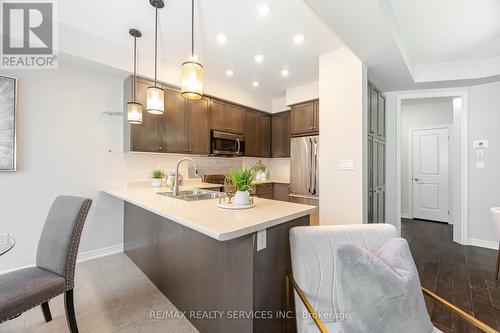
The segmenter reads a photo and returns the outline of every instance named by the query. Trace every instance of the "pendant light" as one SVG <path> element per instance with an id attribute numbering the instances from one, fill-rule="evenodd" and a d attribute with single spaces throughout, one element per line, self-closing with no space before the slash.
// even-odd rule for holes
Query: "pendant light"
<path id="1" fill-rule="evenodd" d="M 153 114 L 163 114 L 164 110 L 164 90 L 157 86 L 157 60 L 158 28 L 158 9 L 163 8 L 164 4 L 163 0 L 150 0 L 150 4 L 155 8 L 155 43 L 154 50 L 155 48 L 154 61 L 154 86 L 148 87 L 147 90 L 147 112 Z"/>
<path id="2" fill-rule="evenodd" d="M 191 17 L 192 21 L 191 27 L 192 31 L 191 48 L 191 57 L 190 61 L 185 62 L 182 64 L 181 85 L 181 94 L 184 98 L 191 99 L 200 99 L 203 95 L 203 84 L 204 68 L 200 63 L 196 61 L 194 54 L 194 0 L 192 0 L 191 7 Z"/>
<path id="3" fill-rule="evenodd" d="M 132 96 L 132 102 L 127 102 L 127 120 L 129 124 L 142 124 L 142 105 L 136 102 L 136 82 L 137 74 L 136 76 L 137 62 L 136 58 L 137 50 L 137 38 L 141 37 L 142 35 L 140 31 L 136 29 L 130 29 L 129 34 L 134 37 L 134 70 L 132 88 L 133 93 Z"/>

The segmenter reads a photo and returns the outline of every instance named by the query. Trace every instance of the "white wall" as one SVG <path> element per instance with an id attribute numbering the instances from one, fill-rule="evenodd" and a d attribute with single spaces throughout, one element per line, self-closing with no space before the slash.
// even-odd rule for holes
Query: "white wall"
<path id="1" fill-rule="evenodd" d="M 453 120 L 453 103 L 452 98 L 423 98 L 425 99 L 403 100 L 402 104 L 400 121 L 401 125 L 400 129 L 401 155 L 401 211 L 402 216 L 406 216 L 411 215 L 411 202 L 412 198 L 411 194 L 412 184 L 411 166 L 409 163 L 409 155 L 411 151 L 409 145 L 411 142 L 409 135 L 411 129 L 416 128 L 420 128 L 428 126 L 439 125 L 452 124 Z"/>
<path id="2" fill-rule="evenodd" d="M 469 168 L 467 185 L 468 189 L 468 231 L 466 237 L 466 241 L 471 244 L 495 248 L 498 244 L 492 227 L 490 223 L 489 208 L 500 205 L 500 187 L 498 183 L 500 164 L 500 150 L 498 146 L 500 141 L 500 134 L 498 130 L 500 122 L 500 82 L 486 84 L 465 88 L 468 95 L 468 133 L 467 137 L 468 163 Z M 386 93 L 387 101 L 387 185 L 386 215 L 387 222 L 392 224 L 397 225 L 397 199 L 397 171 L 396 162 L 398 153 L 396 144 L 397 134 L 397 96 L 411 93 L 420 92 L 444 93 L 457 91 L 457 89 L 424 90 Z M 486 139 L 490 142 L 485 152 L 485 169 L 476 169 L 476 159 L 472 141 L 477 139 Z"/>
<path id="3" fill-rule="evenodd" d="M 315 81 L 310 83 L 299 86 L 292 88 L 286 90 L 286 96 L 285 105 L 292 105 L 300 103 L 306 101 L 314 100 L 319 98 L 319 81 Z"/>
<path id="4" fill-rule="evenodd" d="M 350 49 L 343 48 L 320 57 L 319 96 L 321 101 L 319 114 L 320 122 L 321 143 L 319 160 L 320 182 L 320 224 L 344 224 L 363 223 L 364 207 L 364 188 L 363 161 L 365 142 L 364 131 L 366 111 L 366 68 Z M 355 171 L 345 171 L 339 170 L 340 160 L 355 160 Z"/>
<path id="5" fill-rule="evenodd" d="M 500 105 L 500 82 L 471 87 L 469 90 L 469 141 L 468 145 L 469 153 L 469 237 L 472 242 L 476 240 L 498 241 L 490 222 L 489 209 L 495 206 L 500 206 Z M 485 165 L 485 169 L 477 169 L 475 164 L 477 160 L 473 146 L 473 141 L 478 139 L 487 139 L 489 144 L 485 151 L 484 161 Z"/>
<path id="6" fill-rule="evenodd" d="M 123 235 L 123 206 L 120 201 L 98 192 L 103 188 L 122 185 L 128 180 L 143 180 L 148 178 L 152 169 L 160 166 L 172 171 L 181 155 L 134 153 L 123 153 L 123 118 L 103 115 L 103 111 L 121 111 L 123 107 L 123 72 L 108 71 L 102 67 L 85 63 L 72 65 L 60 64 L 59 70 L 36 70 L 2 71 L 2 75 L 18 77 L 18 172 L 0 174 L 0 233 L 9 233 L 18 241 L 13 250 L 0 259 L 0 271 L 26 266 L 34 263 L 39 236 L 51 203 L 58 194 L 67 194 L 91 197 L 94 202 L 83 232 L 80 253 L 121 245 Z M 180 171 L 187 176 L 187 167 L 184 163 Z M 247 159 L 247 164 L 252 164 L 257 160 Z M 278 165 L 276 175 L 283 169 Z"/>

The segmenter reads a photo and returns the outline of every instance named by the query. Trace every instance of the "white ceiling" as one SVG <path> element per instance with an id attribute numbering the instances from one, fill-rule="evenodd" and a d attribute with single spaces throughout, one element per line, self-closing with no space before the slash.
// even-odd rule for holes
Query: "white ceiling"
<path id="1" fill-rule="evenodd" d="M 411 56 L 414 63 L 420 64 L 467 61 L 500 56 L 500 0 L 494 0 L 402 0 L 391 0 L 391 4 L 404 39 L 404 43 Z"/>
<path id="2" fill-rule="evenodd" d="M 250 0 L 243 1 L 225 0 L 198 1 L 196 3 L 196 37 L 195 52 L 204 66 L 206 76 L 246 90 L 257 90 L 267 97 L 284 95 L 285 89 L 316 80 L 318 76 L 318 56 L 344 46 L 342 40 L 336 35 L 320 20 L 303 0 L 266 0 L 271 6 L 271 13 L 266 17 L 258 17 L 256 6 L 260 1 Z M 128 33 L 128 28 L 138 28 L 144 35 L 139 41 L 140 52 L 153 53 L 154 33 L 154 9 L 147 0 L 86 0 L 66 0 L 58 2 L 58 19 L 63 23 L 90 34 L 98 36 L 131 48 L 132 40 Z M 166 0 L 164 8 L 159 10 L 159 57 L 174 64 L 179 64 L 188 59 L 190 52 L 190 1 L 182 0 Z M 295 33 L 301 33 L 306 37 L 301 47 L 294 44 L 292 38 Z M 228 39 L 226 45 L 221 45 L 216 42 L 216 35 L 220 32 L 227 34 Z M 255 54 L 262 54 L 265 60 L 260 64 L 256 64 L 253 58 Z M 287 78 L 280 77 L 282 69 L 288 69 L 290 74 Z M 233 69 L 234 77 L 226 77 L 225 69 Z M 260 86 L 256 88 L 252 86 L 252 81 L 259 81 Z"/>
<path id="3" fill-rule="evenodd" d="M 329 27 L 339 35 L 344 41 L 368 67 L 369 77 L 382 91 L 449 87 L 471 85 L 500 80 L 500 0 L 354 0 L 347 1 L 333 0 L 306 0 Z"/>

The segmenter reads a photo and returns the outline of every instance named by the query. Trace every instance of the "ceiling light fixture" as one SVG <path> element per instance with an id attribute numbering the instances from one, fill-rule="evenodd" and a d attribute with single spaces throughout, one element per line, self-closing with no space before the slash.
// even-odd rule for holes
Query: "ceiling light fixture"
<path id="1" fill-rule="evenodd" d="M 216 39 L 219 44 L 226 44 L 227 40 L 227 35 L 223 33 L 219 33 L 216 35 Z"/>
<path id="2" fill-rule="evenodd" d="M 288 77 L 289 75 L 289 71 L 285 69 L 281 71 L 281 76 L 284 77 Z"/>
<path id="3" fill-rule="evenodd" d="M 257 4 L 257 12 L 260 17 L 264 17 L 270 14 L 270 4 L 266 2 L 261 2 Z"/>
<path id="4" fill-rule="evenodd" d="M 304 35 L 299 33 L 293 36 L 293 40 L 294 44 L 299 45 L 303 43 L 304 41 Z"/>
<path id="5" fill-rule="evenodd" d="M 154 50 L 155 48 L 154 61 L 154 86 L 147 87 L 147 112 L 153 114 L 164 114 L 164 89 L 157 87 L 157 66 L 158 30 L 158 9 L 164 8 L 164 4 L 163 0 L 150 0 L 150 4 L 155 8 L 155 43 Z"/>
<path id="6" fill-rule="evenodd" d="M 252 84 L 253 87 L 258 87 L 259 86 L 259 82 L 257 81 L 253 81 Z"/>
<path id="7" fill-rule="evenodd" d="M 254 59 L 256 63 L 262 63 L 264 58 L 263 55 L 258 54 L 254 56 Z"/>
<path id="8" fill-rule="evenodd" d="M 230 69 L 227 69 L 225 72 L 226 75 L 230 77 L 234 75 L 234 71 Z"/>
<path id="9" fill-rule="evenodd" d="M 203 87 L 204 69 L 202 65 L 197 60 L 194 54 L 194 0 L 191 0 L 191 24 L 191 59 L 187 61 L 182 64 L 181 85 L 181 94 L 184 98 L 189 99 L 198 99 L 202 98 L 203 94 Z"/>
<path id="10" fill-rule="evenodd" d="M 137 49 L 137 38 L 141 37 L 142 35 L 140 31 L 136 29 L 130 29 L 129 33 L 134 39 L 134 54 L 133 58 L 134 66 L 132 82 L 132 101 L 127 103 L 127 120 L 129 124 L 142 124 L 142 105 L 136 102 L 136 71 L 137 63 L 136 59 Z"/>

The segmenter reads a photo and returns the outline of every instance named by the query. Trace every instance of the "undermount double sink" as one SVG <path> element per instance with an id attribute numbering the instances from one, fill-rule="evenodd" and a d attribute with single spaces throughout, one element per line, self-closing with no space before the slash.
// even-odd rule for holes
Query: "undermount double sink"
<path id="1" fill-rule="evenodd" d="M 178 195 L 174 195 L 173 191 L 159 192 L 157 194 L 186 201 L 195 201 L 220 198 L 226 195 L 223 193 L 212 191 L 197 189 L 192 189 L 190 190 L 183 190 L 178 192 Z"/>

